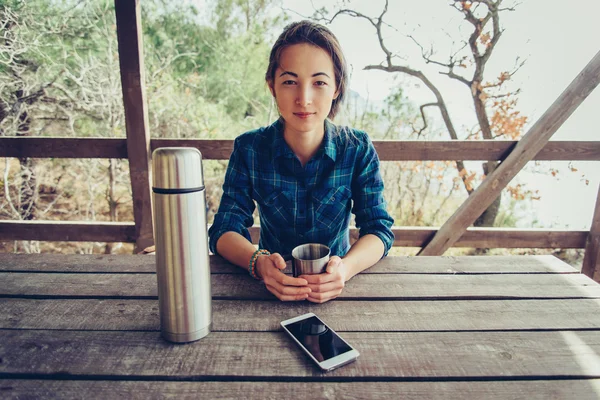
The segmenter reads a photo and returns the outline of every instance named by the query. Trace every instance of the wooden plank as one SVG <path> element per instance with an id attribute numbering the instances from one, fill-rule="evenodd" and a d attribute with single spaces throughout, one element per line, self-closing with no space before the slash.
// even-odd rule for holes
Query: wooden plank
<path id="1" fill-rule="evenodd" d="M 384 274 L 360 274 L 348 282 L 340 298 L 345 299 L 497 299 L 572 298 L 600 298 L 600 286 L 589 278 L 582 274 L 540 274 L 536 275 L 520 274 L 480 275 Z M 153 299 L 157 298 L 156 276 L 152 274 L 83 274 L 61 273 L 19 273 L 1 272 L 0 277 L 0 297 L 74 298 L 132 298 Z M 256 281 L 247 275 L 223 274 L 211 275 L 213 299 L 276 299 L 261 283 Z"/>
<path id="2" fill-rule="evenodd" d="M 324 381 L 347 377 L 352 379 L 373 378 L 382 380 L 435 378 L 446 380 L 453 377 L 464 379 L 481 378 L 545 378 L 549 377 L 600 378 L 600 335 L 598 331 L 523 332 L 344 332 L 344 338 L 362 353 L 358 361 L 326 374 L 320 372 L 283 332 L 213 332 L 201 340 L 187 345 L 173 345 L 162 340 L 157 332 L 56 331 L 40 330 L 0 330 L 0 351 L 3 361 L 0 365 L 0 374 L 27 374 L 28 378 L 47 376 L 84 379 L 91 376 L 106 379 L 169 377 L 185 380 L 242 377 L 249 379 L 256 377 L 295 379 L 299 377 Z"/>
<path id="3" fill-rule="evenodd" d="M 481 228 L 469 227 L 463 235 L 451 247 L 480 248 L 583 248 L 588 235 L 588 231 L 576 231 L 536 229 L 492 228 Z M 431 238 L 439 232 L 439 228 L 421 227 L 394 227 L 395 240 L 393 245 L 400 247 L 423 247 L 429 242 Z M 351 238 L 355 240 L 358 238 L 358 230 L 350 229 Z"/>
<path id="4" fill-rule="evenodd" d="M 0 221 L 0 240 L 36 240 L 92 242 L 98 241 L 105 242 L 135 242 L 136 229 L 134 223 L 126 222 L 84 221 L 43 221 L 35 220 L 33 221 Z"/>
<path id="5" fill-rule="evenodd" d="M 20 158 L 24 157 L 39 158 L 107 158 L 123 159 L 127 158 L 127 144 L 126 139 L 116 138 L 79 138 L 57 137 L 35 137 L 27 138 L 33 140 L 22 140 L 18 137 L 0 137 L 0 157 L 13 157 Z"/>
<path id="6" fill-rule="evenodd" d="M 154 254 L 142 255 L 120 255 L 113 254 L 109 255 L 101 254 L 93 255 L 71 254 L 26 254 L 6 253 L 0 255 L 0 271 L 11 272 L 61 272 L 84 273 L 139 273 L 154 274 L 156 271 L 155 258 Z M 219 256 L 210 255 L 211 273 L 248 274 L 247 270 L 235 266 Z M 555 263 L 547 268 L 560 272 L 569 272 L 567 264 Z"/>
<path id="7" fill-rule="evenodd" d="M 334 301 L 320 305 L 304 302 L 214 300 L 212 304 L 212 332 L 251 331 L 280 331 L 280 321 L 308 312 L 314 312 L 338 331 L 463 331 L 486 330 L 561 330 L 600 329 L 600 299 L 563 299 L 559 300 L 493 300 L 385 301 Z M 158 331 L 160 323 L 157 300 L 89 299 L 67 300 L 1 299 L 2 311 L 0 315 L 0 328 L 5 329 L 89 330 Z"/>
<path id="8" fill-rule="evenodd" d="M 115 0 L 115 8 L 120 69 L 127 137 L 127 147 L 134 213 L 136 250 L 141 250 L 153 243 L 153 232 L 150 181 L 151 160 L 149 125 L 145 94 L 145 82 L 141 20 L 141 10 L 139 0 Z"/>
<path id="9" fill-rule="evenodd" d="M 552 255 L 541 255 L 539 256 L 469 256 L 455 257 L 451 256 L 437 257 L 388 256 L 361 274 L 383 273 L 454 274 L 511 273 L 579 273 L 575 269 Z M 23 254 L 5 253 L 0 255 L 0 271 L 9 272 L 25 272 L 120 273 L 132 272 L 137 273 L 155 273 L 155 255 L 106 255 Z M 247 274 L 245 270 L 231 264 L 221 257 L 212 255 L 210 259 L 212 273 Z M 286 272 L 291 273 L 289 266 Z"/>
<path id="10" fill-rule="evenodd" d="M 90 398 L 97 394 L 104 398 L 140 399 L 161 398 L 193 399 L 204 398 L 234 399 L 242 397 L 246 399 L 288 399 L 291 393 L 310 393 L 310 399 L 396 399 L 400 393 L 403 400 L 429 399 L 438 400 L 486 399 L 491 400 L 520 399 L 537 400 L 560 399 L 597 400 L 600 389 L 600 379 L 578 380 L 487 381 L 443 382 L 439 381 L 417 382 L 404 381 L 400 382 L 252 382 L 228 380 L 226 384 L 218 382 L 85 381 L 5 379 L 0 381 L 0 393 L 9 398 L 17 399 L 34 398 Z"/>
<path id="11" fill-rule="evenodd" d="M 457 160 L 502 160 L 518 141 L 483 140 L 463 141 L 389 141 L 373 140 L 374 145 L 382 161 L 407 161 L 430 160 L 434 161 Z M 127 148 L 126 139 L 116 138 L 30 137 L 0 137 L 0 157 L 65 158 L 127 158 Z M 539 160 L 600 161 L 600 141 L 549 141 L 533 159 Z M 197 139 L 150 139 L 151 150 L 160 147 L 174 146 L 181 147 L 194 147 L 201 151 L 204 159 L 228 160 L 233 148 L 233 140 Z"/>
<path id="12" fill-rule="evenodd" d="M 597 282 L 600 282 L 600 185 L 599 187 L 598 194 L 591 226 L 585 250 L 584 258 L 582 266 L 582 273 L 583 273 L 592 278 Z"/>
<path id="13" fill-rule="evenodd" d="M 580 73 L 522 138 L 511 152 L 499 165 L 478 187 L 440 229 L 430 242 L 421 250 L 420 255 L 441 255 L 456 242 L 466 230 L 501 193 L 506 186 L 518 173 L 544 146 L 550 138 L 600 82 L 600 52 L 598 52 Z"/>
<path id="14" fill-rule="evenodd" d="M 197 148 L 202 154 L 203 160 L 213 159 L 222 160 L 228 160 L 230 157 L 233 150 L 233 140 L 200 139 L 152 139 L 151 144 L 152 150 L 161 147 L 190 147 Z"/>
<path id="15" fill-rule="evenodd" d="M 429 160 L 434 161 L 457 160 L 471 160 L 475 161 L 496 160 L 503 160 L 518 141 L 481 140 L 465 141 L 388 141 L 373 140 L 373 142 L 381 161 L 406 161 Z M 600 160 L 600 141 L 581 142 L 569 141 L 549 141 L 532 160 Z"/>
<path id="16" fill-rule="evenodd" d="M 103 222 L 75 221 L 39 221 L 0 221 L 0 240 L 33 240 L 56 241 L 98 241 L 135 242 L 135 227 L 132 223 L 124 222 L 111 223 Z M 585 248 L 588 231 L 547 230 L 539 229 L 485 228 L 468 228 L 466 233 L 452 246 L 457 247 L 494 248 Z M 438 228 L 418 227 L 394 227 L 393 231 L 395 235 L 394 246 L 407 247 L 422 247 L 437 232 Z M 258 243 L 260 232 L 260 226 L 250 227 L 250 233 L 254 244 Z M 355 241 L 358 237 L 358 230 L 354 228 L 350 230 L 351 239 Z"/>

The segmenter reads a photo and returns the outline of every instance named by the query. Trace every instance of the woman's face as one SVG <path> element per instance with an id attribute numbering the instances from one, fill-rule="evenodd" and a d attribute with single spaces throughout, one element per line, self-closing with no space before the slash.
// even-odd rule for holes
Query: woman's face
<path id="1" fill-rule="evenodd" d="M 329 54 L 319 47 L 307 44 L 297 44 L 286 48 L 281 54 L 279 66 L 275 72 L 274 82 L 269 82 L 270 89 L 276 100 L 280 112 L 286 123 L 285 127 L 286 133 L 299 134 L 323 134 L 324 128 L 324 121 L 331 110 L 332 102 L 338 95 L 335 78 L 333 63 Z"/>

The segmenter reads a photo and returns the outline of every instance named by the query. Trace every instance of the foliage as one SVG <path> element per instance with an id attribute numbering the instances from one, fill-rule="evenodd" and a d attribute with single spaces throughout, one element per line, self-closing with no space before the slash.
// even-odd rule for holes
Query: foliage
<path id="1" fill-rule="evenodd" d="M 216 26 L 200 22 L 200 11 L 190 4 L 150 0 L 142 3 L 147 100 L 151 135 L 155 137 L 193 138 L 231 138 L 248 129 L 267 124 L 274 115 L 271 99 L 264 83 L 264 73 L 273 29 L 278 30 L 285 19 L 271 12 L 276 2 L 271 0 L 255 2 L 215 0 L 212 20 L 218 21 Z M 119 72 L 114 3 L 109 0 L 33 0 L 29 1 L 4 1 L 0 3 L 3 39 L 0 55 L 0 135 L 124 137 L 125 128 Z M 115 160 L 42 160 L 22 159 L 17 162 L 5 159 L 0 204 L 0 218 L 35 219 L 87 219 L 132 220 L 127 163 Z M 223 175 L 225 163 L 215 163 L 206 184 L 220 185 L 218 177 Z M 23 243 L 24 251 L 37 251 L 36 247 Z M 216 198 L 220 192 L 210 187 L 209 193 Z M 90 246 L 77 251 L 93 251 Z M 216 201 L 209 199 L 209 203 L 216 207 Z"/>

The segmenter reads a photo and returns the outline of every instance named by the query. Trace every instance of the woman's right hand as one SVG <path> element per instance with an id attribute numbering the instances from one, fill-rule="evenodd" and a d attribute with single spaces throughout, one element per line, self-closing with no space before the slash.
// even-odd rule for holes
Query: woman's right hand
<path id="1" fill-rule="evenodd" d="M 311 291 L 306 280 L 301 278 L 295 278 L 287 275 L 282 272 L 287 266 L 281 254 L 275 253 L 270 255 L 263 255 L 259 256 L 256 262 L 256 269 L 258 274 L 263 280 L 268 290 L 282 301 L 300 301 L 306 299 Z"/>

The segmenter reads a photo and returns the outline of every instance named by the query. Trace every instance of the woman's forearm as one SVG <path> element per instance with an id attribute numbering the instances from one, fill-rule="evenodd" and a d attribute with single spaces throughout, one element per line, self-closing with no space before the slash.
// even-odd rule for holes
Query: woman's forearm
<path id="1" fill-rule="evenodd" d="M 244 237 L 238 233 L 230 231 L 223 234 L 218 240 L 216 246 L 218 254 L 230 262 L 236 265 L 246 269 L 248 268 L 248 264 L 254 252 L 256 251 L 256 247 Z"/>
<path id="2" fill-rule="evenodd" d="M 384 245 L 381 239 L 375 235 L 371 234 L 367 234 L 355 242 L 347 254 L 342 258 L 346 269 L 345 279 L 347 281 L 355 275 L 370 267 L 380 260 L 384 253 L 385 249 Z"/>

